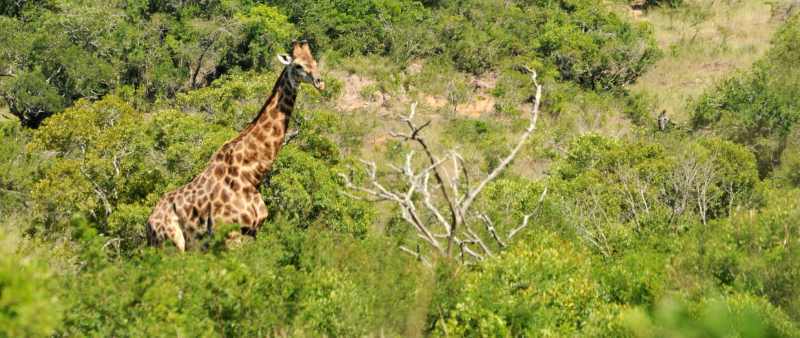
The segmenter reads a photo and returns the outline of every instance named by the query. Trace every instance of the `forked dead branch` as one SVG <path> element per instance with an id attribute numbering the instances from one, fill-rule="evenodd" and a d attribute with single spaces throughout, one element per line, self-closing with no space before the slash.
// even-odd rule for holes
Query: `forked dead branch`
<path id="1" fill-rule="evenodd" d="M 407 127 L 407 132 L 391 132 L 390 136 L 418 145 L 425 157 L 424 165 L 415 164 L 414 158 L 416 154 L 413 150 L 408 153 L 402 166 L 387 164 L 388 168 L 397 173 L 403 180 L 402 188 L 394 190 L 378 176 L 378 166 L 375 162 L 362 160 L 367 174 L 367 180 L 364 186 L 354 184 L 347 175 L 341 174 L 345 181 L 347 189 L 361 193 L 352 197 L 367 198 L 377 201 L 388 201 L 400 207 L 402 219 L 415 229 L 417 236 L 431 247 L 433 254 L 452 258 L 454 247 L 459 248 L 456 252 L 460 261 L 465 263 L 482 260 L 494 254 L 487 242 L 493 241 L 501 248 L 505 247 L 512 238 L 527 227 L 533 213 L 525 215 L 521 223 L 504 235 L 499 233 L 490 217 L 485 212 L 472 210 L 473 204 L 488 184 L 499 177 L 514 160 L 536 129 L 541 104 L 543 87 L 538 81 L 536 71 L 522 66 L 520 70 L 530 75 L 535 87 L 532 106 L 528 114 L 529 124 L 508 153 L 490 172 L 482 174 L 482 178 L 474 185 L 471 181 L 463 158 L 455 149 L 437 156 L 423 134 L 423 130 L 431 124 L 430 120 L 420 124 L 415 123 L 416 103 L 412 104 L 409 114 L 401 118 Z M 430 261 L 419 248 L 415 250 L 401 246 L 402 251 L 413 255 L 429 266 Z M 473 229 L 482 225 L 486 230 L 483 235 Z M 547 193 L 546 188 L 539 199 L 540 205 Z"/>

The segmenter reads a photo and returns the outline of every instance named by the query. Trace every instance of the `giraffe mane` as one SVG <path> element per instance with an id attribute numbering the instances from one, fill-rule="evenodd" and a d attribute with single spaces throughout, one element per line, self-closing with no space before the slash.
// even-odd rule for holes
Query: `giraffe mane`
<path id="1" fill-rule="evenodd" d="M 279 75 L 275 85 L 274 85 L 271 93 L 268 99 L 264 103 L 258 113 L 248 126 L 248 128 L 255 124 L 266 110 L 268 106 L 275 98 L 277 94 L 280 89 L 280 84 L 284 81 L 288 66 L 285 66 Z"/>

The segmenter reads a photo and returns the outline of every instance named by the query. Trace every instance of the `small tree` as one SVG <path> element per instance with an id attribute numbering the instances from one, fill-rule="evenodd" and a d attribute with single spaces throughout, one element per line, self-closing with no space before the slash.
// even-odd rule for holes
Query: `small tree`
<path id="1" fill-rule="evenodd" d="M 402 167 L 390 164 L 389 167 L 403 178 L 402 188 L 395 190 L 378 178 L 376 162 L 362 161 L 366 166 L 368 186 L 356 186 L 347 175 L 342 175 L 348 189 L 360 192 L 375 201 L 388 201 L 400 207 L 402 219 L 416 231 L 418 237 L 428 244 L 434 253 L 441 256 L 452 257 L 454 246 L 458 248 L 457 254 L 461 262 L 478 261 L 494 255 L 487 242 L 494 241 L 502 248 L 517 234 L 528 226 L 532 214 L 526 215 L 520 225 L 505 234 L 498 233 L 490 217 L 484 213 L 473 209 L 473 203 L 489 183 L 498 178 L 515 158 L 536 129 L 542 94 L 542 87 L 537 80 L 537 73 L 527 67 L 521 67 L 523 71 L 530 74 L 536 88 L 529 116 L 529 124 L 509 153 L 475 185 L 470 182 L 464 159 L 459 153 L 453 150 L 442 156 L 434 153 L 422 132 L 432 121 L 415 124 L 416 103 L 412 104 L 410 114 L 402 118 L 408 128 L 408 133 L 391 132 L 391 136 L 418 145 L 427 160 L 424 166 L 415 165 L 415 151 L 408 152 Z M 413 250 L 401 245 L 400 249 L 431 265 L 420 249 Z M 473 228 L 479 224 L 487 229 L 483 236 Z M 540 202 L 545 198 L 546 188 L 540 198 Z"/>

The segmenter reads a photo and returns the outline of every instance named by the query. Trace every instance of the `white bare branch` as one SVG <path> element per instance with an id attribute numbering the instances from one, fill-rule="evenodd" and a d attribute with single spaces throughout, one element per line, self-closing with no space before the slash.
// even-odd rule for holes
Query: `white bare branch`
<path id="1" fill-rule="evenodd" d="M 540 210 L 543 202 L 548 192 L 548 187 L 545 187 L 543 191 L 538 200 L 538 204 L 536 209 L 534 212 L 524 215 L 522 223 L 518 227 L 511 230 L 507 236 L 506 240 L 509 241 L 517 234 L 528 226 L 531 217 Z"/>
<path id="2" fill-rule="evenodd" d="M 400 250 L 409 254 L 413 256 L 424 264 L 428 267 L 432 267 L 431 263 L 425 256 L 418 252 L 416 252 L 404 246 L 400 246 Z"/>
<path id="3" fill-rule="evenodd" d="M 481 237 L 473 230 L 468 226 L 465 227 L 466 230 L 466 234 L 470 235 L 470 240 L 474 243 L 478 244 L 480 248 L 484 251 L 485 254 L 489 256 L 493 256 L 492 252 L 489 248 L 483 241 Z"/>
<path id="4" fill-rule="evenodd" d="M 529 68 L 525 67 L 528 72 L 531 73 L 531 77 L 536 87 L 536 92 L 533 105 L 530 114 L 530 123 L 526 130 L 520 137 L 518 141 L 510 153 L 501 161 L 499 165 L 492 170 L 476 187 L 469 192 L 464 200 L 460 203 L 459 207 L 463 210 L 468 210 L 475 199 L 485 187 L 490 182 L 498 177 L 514 159 L 520 150 L 535 130 L 538 119 L 542 93 L 542 87 L 537 80 L 537 73 Z"/>
<path id="5" fill-rule="evenodd" d="M 485 224 L 487 230 L 490 234 L 500 246 L 500 247 L 504 248 L 507 246 L 499 237 L 495 228 L 494 224 L 487 214 L 481 213 L 480 212 L 479 217 Z"/>
<path id="6" fill-rule="evenodd" d="M 431 213 L 433 213 L 436 218 L 444 228 L 448 235 L 450 234 L 452 229 L 452 225 L 448 222 L 439 210 L 433 203 L 430 193 L 428 189 L 430 175 L 428 171 L 424 177 L 421 191 L 425 205 Z"/>
<path id="7" fill-rule="evenodd" d="M 388 168 L 402 179 L 402 185 L 390 187 L 380 183 L 376 162 L 362 160 L 367 177 L 365 186 L 355 186 L 347 175 L 341 174 L 347 190 L 358 192 L 353 198 L 362 198 L 361 194 L 377 201 L 387 201 L 399 206 L 403 220 L 415 229 L 417 237 L 435 249 L 434 252 L 450 258 L 453 244 L 458 248 L 458 254 L 464 264 L 482 260 L 495 254 L 482 236 L 488 235 L 473 230 L 470 226 L 473 222 L 482 220 L 487 232 L 501 248 L 505 248 L 508 241 L 528 226 L 533 213 L 526 215 L 521 225 L 510 231 L 505 240 L 501 238 L 492 220 L 485 214 L 470 212 L 472 204 L 490 182 L 498 178 L 514 160 L 536 129 L 542 96 L 542 87 L 538 82 L 536 72 L 525 67 L 537 89 L 533 98 L 533 107 L 529 114 L 529 125 L 499 164 L 473 186 L 465 160 L 458 152 L 452 150 L 443 156 L 436 156 L 422 132 L 431 124 L 430 120 L 419 125 L 415 123 L 417 103 L 413 103 L 407 115 L 400 118 L 407 130 L 403 132 L 389 132 L 390 136 L 419 145 L 426 160 L 415 160 L 415 151 L 407 152 L 402 165 L 387 164 Z M 430 261 L 416 251 L 401 246 L 403 251 L 430 265 Z M 540 204 L 547 192 L 546 188 L 540 198 Z M 446 247 L 439 241 L 446 240 Z M 425 165 L 421 165 L 420 161 L 426 161 Z"/>
<path id="8" fill-rule="evenodd" d="M 523 220 L 520 226 L 511 230 L 508 235 L 506 239 L 510 241 L 515 235 L 528 226 L 530 219 L 532 216 L 532 214 L 528 214 L 524 215 Z"/>

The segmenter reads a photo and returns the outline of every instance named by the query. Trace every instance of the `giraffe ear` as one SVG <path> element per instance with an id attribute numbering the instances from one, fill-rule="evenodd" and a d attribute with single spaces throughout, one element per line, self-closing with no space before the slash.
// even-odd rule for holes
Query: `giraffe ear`
<path id="1" fill-rule="evenodd" d="M 287 65 L 291 64 L 293 60 L 292 57 L 287 54 L 278 54 L 277 57 L 280 62 L 285 65 Z"/>

